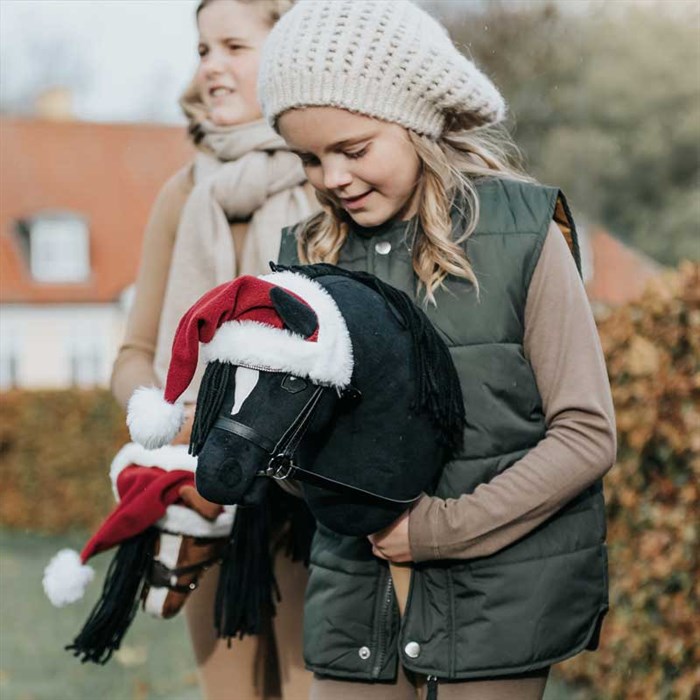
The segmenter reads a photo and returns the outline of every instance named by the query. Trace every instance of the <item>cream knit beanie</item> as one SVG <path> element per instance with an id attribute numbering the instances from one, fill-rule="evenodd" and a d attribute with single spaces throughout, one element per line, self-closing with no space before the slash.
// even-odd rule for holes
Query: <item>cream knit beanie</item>
<path id="1" fill-rule="evenodd" d="M 505 117 L 505 103 L 494 84 L 456 49 L 443 26 L 423 10 L 407 0 L 301 0 L 275 24 L 264 46 L 258 85 L 259 99 L 264 115 L 275 129 L 278 116 L 288 109 L 305 106 L 335 106 L 398 124 L 436 139 L 446 130 L 466 129 L 496 123 Z"/>

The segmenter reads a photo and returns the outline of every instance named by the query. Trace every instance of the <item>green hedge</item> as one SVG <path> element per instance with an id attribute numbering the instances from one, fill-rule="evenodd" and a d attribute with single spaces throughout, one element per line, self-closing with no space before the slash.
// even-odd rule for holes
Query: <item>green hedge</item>
<path id="1" fill-rule="evenodd" d="M 128 438 L 123 412 L 106 390 L 66 390 L 62 391 L 11 391 L 0 395 L 0 473 L 3 479 L 0 494 L 0 525 L 46 533 L 61 533 L 73 528 L 94 529 L 114 506 L 108 474 L 112 458 Z"/>
<path id="2" fill-rule="evenodd" d="M 700 572 L 698 515 L 700 511 L 700 264 L 685 263 L 676 272 L 652 282 L 641 301 L 617 310 L 598 322 L 615 404 L 619 445 L 617 463 L 605 479 L 610 561 L 610 612 L 604 624 L 600 650 L 594 654 L 583 654 L 559 667 L 558 672 L 570 681 L 581 681 L 594 689 L 594 697 L 637 700 L 694 700 L 700 697 Z"/>

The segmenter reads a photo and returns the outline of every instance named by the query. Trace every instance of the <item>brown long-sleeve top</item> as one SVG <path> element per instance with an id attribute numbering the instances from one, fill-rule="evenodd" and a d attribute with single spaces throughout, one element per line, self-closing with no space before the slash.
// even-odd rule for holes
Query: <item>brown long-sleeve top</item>
<path id="1" fill-rule="evenodd" d="M 531 364 L 542 399 L 546 425 L 546 436 L 519 461 L 487 483 L 479 485 L 473 492 L 454 499 L 423 497 L 412 510 L 409 519 L 409 541 L 414 561 L 448 558 L 466 559 L 489 555 L 521 538 L 556 512 L 570 500 L 605 474 L 614 463 L 616 451 L 615 419 L 607 373 L 597 331 L 583 285 L 567 245 L 556 224 L 552 222 L 529 286 L 525 310 L 524 352 Z"/>
<path id="2" fill-rule="evenodd" d="M 565 240 L 553 222 L 548 233 L 529 288 L 525 312 L 524 351 L 532 365 L 543 403 L 547 428 L 545 438 L 512 467 L 469 494 L 456 499 L 423 498 L 411 511 L 409 522 L 410 547 L 415 561 L 439 558 L 470 558 L 488 555 L 523 537 L 612 467 L 616 451 L 614 415 L 605 365 L 588 301 Z M 126 335 L 114 365 L 111 386 L 116 399 L 124 408 L 137 386 L 158 384 L 153 365 L 160 316 L 180 214 L 193 185 L 189 167 L 177 173 L 164 185 L 154 205 L 145 234 L 134 302 L 127 324 Z M 245 235 L 245 224 L 233 224 L 234 246 L 240 246 Z"/>

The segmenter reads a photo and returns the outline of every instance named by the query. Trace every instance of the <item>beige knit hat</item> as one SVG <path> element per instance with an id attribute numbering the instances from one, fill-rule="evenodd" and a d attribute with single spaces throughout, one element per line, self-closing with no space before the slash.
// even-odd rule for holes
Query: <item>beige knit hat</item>
<path id="1" fill-rule="evenodd" d="M 305 106 L 334 106 L 399 124 L 414 131 L 436 138 L 446 130 L 467 129 L 496 123 L 505 117 L 505 103 L 494 84 L 457 50 L 443 26 L 423 10 L 407 0 L 300 0 L 273 28 L 264 46 L 258 85 L 259 99 L 264 115 L 275 129 L 278 116 L 288 109 Z"/>

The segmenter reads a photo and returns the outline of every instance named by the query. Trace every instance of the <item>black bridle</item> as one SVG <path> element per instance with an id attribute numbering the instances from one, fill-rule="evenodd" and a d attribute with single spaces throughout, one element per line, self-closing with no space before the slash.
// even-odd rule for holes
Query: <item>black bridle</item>
<path id="1" fill-rule="evenodd" d="M 338 493 L 360 496 L 387 504 L 411 506 L 421 495 L 408 499 L 396 499 L 388 497 L 326 477 L 302 468 L 294 463 L 293 458 L 308 428 L 316 408 L 324 392 L 333 390 L 327 387 L 318 386 L 309 399 L 276 444 L 251 427 L 226 416 L 219 416 L 213 427 L 239 436 L 263 449 L 270 456 L 267 467 L 257 472 L 256 476 L 273 478 L 280 481 L 290 478 Z M 350 387 L 344 391 L 344 397 L 350 400 L 359 400 L 360 394 L 357 389 Z"/>

